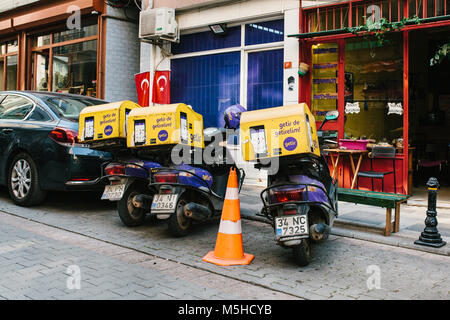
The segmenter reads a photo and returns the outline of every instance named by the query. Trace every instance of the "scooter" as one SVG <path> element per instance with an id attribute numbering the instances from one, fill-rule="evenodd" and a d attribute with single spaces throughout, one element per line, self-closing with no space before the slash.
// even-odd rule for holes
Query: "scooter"
<path id="1" fill-rule="evenodd" d="M 145 208 L 145 203 L 151 203 L 153 194 L 148 192 L 147 185 L 150 178 L 150 173 L 152 169 L 162 167 L 159 163 L 142 157 L 138 157 L 128 154 L 120 156 L 114 158 L 118 160 L 102 164 L 102 175 L 100 179 L 106 182 L 105 188 L 101 198 L 102 200 L 117 201 L 117 209 L 120 219 L 126 226 L 130 227 L 142 225 L 146 218 L 148 212 Z"/>
<path id="2" fill-rule="evenodd" d="M 211 164 L 204 163 L 197 165 L 182 164 L 152 169 L 151 182 L 149 186 L 149 190 L 156 190 L 150 209 L 152 213 L 159 219 L 167 219 L 169 232 L 176 237 L 187 236 L 191 231 L 194 223 L 208 221 L 220 216 L 225 196 L 230 168 L 235 167 L 227 148 L 222 145 L 222 151 L 217 154 L 211 153 L 215 161 Z M 204 132 L 206 151 L 213 141 L 212 137 L 225 136 L 225 129 L 207 128 Z M 245 172 L 241 169 L 237 169 L 239 192 L 245 178 Z"/>
<path id="3" fill-rule="evenodd" d="M 285 248 L 292 248 L 296 262 L 301 266 L 305 266 L 309 264 L 312 258 L 311 251 L 311 242 L 320 242 L 327 239 L 334 221 L 338 214 L 337 183 L 330 175 L 329 168 L 323 154 L 319 156 L 308 154 L 299 154 L 292 157 L 280 158 L 279 170 L 274 174 L 268 174 L 268 187 L 261 192 L 261 198 L 263 202 L 263 208 L 260 215 L 268 219 L 273 227 L 277 244 Z M 336 111 L 328 112 L 317 133 L 320 147 L 324 144 L 325 137 L 321 129 L 326 122 L 337 119 L 340 114 Z"/>

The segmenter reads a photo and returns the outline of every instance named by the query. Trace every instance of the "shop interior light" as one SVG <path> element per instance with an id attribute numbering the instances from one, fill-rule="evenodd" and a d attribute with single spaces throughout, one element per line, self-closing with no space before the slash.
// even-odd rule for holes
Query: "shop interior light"
<path id="1" fill-rule="evenodd" d="M 226 24 L 216 24 L 212 25 L 209 25 L 209 27 L 214 34 L 217 35 L 225 35 L 227 33 Z"/>

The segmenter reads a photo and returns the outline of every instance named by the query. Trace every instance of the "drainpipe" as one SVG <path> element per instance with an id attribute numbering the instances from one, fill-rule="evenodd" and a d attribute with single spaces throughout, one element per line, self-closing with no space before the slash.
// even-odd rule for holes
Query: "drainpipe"
<path id="1" fill-rule="evenodd" d="M 152 0 L 145 0 L 142 2 L 146 4 L 142 6 L 142 11 L 149 10 L 149 9 L 153 9 L 154 3 L 154 1 Z"/>

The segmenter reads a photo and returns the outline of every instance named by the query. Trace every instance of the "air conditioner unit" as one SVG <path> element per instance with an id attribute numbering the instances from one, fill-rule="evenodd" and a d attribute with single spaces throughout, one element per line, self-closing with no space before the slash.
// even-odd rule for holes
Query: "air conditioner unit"
<path id="1" fill-rule="evenodd" d="M 165 40 L 173 42 L 179 42 L 179 32 L 178 25 L 175 19 L 175 9 L 171 8 L 162 7 L 143 11 L 140 12 L 139 37 L 144 40 L 156 41 L 161 40 Z"/>

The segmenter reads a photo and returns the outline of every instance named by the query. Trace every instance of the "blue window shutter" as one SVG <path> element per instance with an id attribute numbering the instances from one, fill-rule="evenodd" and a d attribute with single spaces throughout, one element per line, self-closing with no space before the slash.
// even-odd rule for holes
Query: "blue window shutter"
<path id="1" fill-rule="evenodd" d="M 283 49 L 248 53 L 248 69 L 247 92 L 247 110 L 254 110 L 264 108 L 280 106 L 283 104 L 283 63 L 284 59 L 283 54 Z"/>
<path id="2" fill-rule="evenodd" d="M 215 35 L 210 31 L 208 31 L 190 34 L 180 36 L 180 43 L 173 43 L 172 45 L 171 52 L 174 54 L 178 54 L 218 49 L 234 47 L 237 47 L 241 45 L 241 26 L 229 28 L 228 27 L 226 36 L 219 36 Z"/>
<path id="3" fill-rule="evenodd" d="M 276 21 L 271 21 L 255 23 L 247 24 L 245 27 L 245 44 L 250 45 L 266 43 L 284 41 L 284 20 L 274 20 Z"/>
<path id="4" fill-rule="evenodd" d="M 227 53 L 171 60 L 171 103 L 183 103 L 190 104 L 195 111 L 203 115 L 204 127 L 218 126 L 224 127 L 223 114 L 224 109 L 232 105 L 239 103 L 240 89 L 240 52 Z"/>

